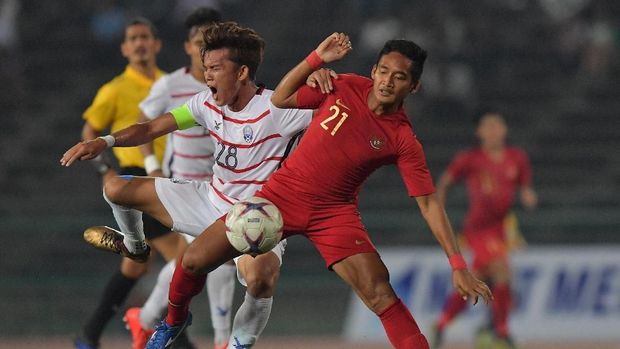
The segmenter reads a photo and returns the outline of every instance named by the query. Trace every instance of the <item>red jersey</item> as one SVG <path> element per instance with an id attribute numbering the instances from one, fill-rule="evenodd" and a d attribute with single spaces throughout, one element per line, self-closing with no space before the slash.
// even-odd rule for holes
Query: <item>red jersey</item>
<path id="1" fill-rule="evenodd" d="M 458 154 L 452 161 L 447 170 L 454 180 L 464 179 L 469 197 L 469 210 L 465 219 L 463 230 L 466 234 L 484 229 L 503 226 L 504 218 L 509 212 L 514 202 L 516 192 L 519 187 L 529 185 L 531 181 L 531 171 L 528 157 L 522 150 L 512 147 L 507 147 L 501 160 L 491 159 L 480 147 Z"/>
<path id="2" fill-rule="evenodd" d="M 435 191 L 422 148 L 402 107 L 395 113 L 383 115 L 376 115 L 368 108 L 367 99 L 372 89 L 372 80 L 352 74 L 342 74 L 334 83 L 334 91 L 330 94 L 322 94 L 318 88 L 314 89 L 304 85 L 297 92 L 298 108 L 318 109 L 298 147 L 292 154 L 272 176 L 265 186 L 273 191 L 282 186 L 312 200 L 320 200 L 321 204 L 356 202 L 362 183 L 375 169 L 388 164 L 397 164 L 410 196 L 427 195 Z"/>

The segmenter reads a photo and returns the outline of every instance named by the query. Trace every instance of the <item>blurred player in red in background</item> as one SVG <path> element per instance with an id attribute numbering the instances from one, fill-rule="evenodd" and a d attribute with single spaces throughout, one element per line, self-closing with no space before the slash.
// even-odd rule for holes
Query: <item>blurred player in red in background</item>
<path id="1" fill-rule="evenodd" d="M 426 52 L 410 40 L 389 40 L 379 55 L 377 63 L 372 69 L 371 79 L 351 74 L 343 74 L 333 81 L 332 93 L 324 94 L 321 89 L 304 85 L 308 76 L 322 64 L 340 60 L 353 48 L 347 35 L 336 32 L 325 39 L 313 52 L 282 79 L 271 98 L 273 104 L 281 108 L 304 108 L 317 110 L 298 148 L 270 178 L 257 195 L 272 201 L 283 214 L 285 238 L 298 233 L 306 236 L 318 249 L 330 270 L 334 271 L 351 286 L 361 299 L 381 320 L 390 341 L 396 349 L 427 349 L 428 344 L 407 307 L 399 300 L 389 282 L 389 274 L 362 223 L 357 206 L 358 194 L 365 179 L 376 169 L 386 164 L 397 164 L 410 195 L 415 198 L 423 216 L 451 262 L 453 269 L 453 284 L 462 296 L 475 302 L 480 295 L 488 302 L 493 297 L 487 286 L 470 274 L 460 253 L 444 209 L 436 194 L 422 148 L 403 109 L 403 100 L 418 89 Z M 175 270 L 169 293 L 168 314 L 147 345 L 148 349 L 164 349 L 190 323 L 189 302 L 204 286 L 204 275 L 226 260 L 239 254 L 227 240 L 225 223 L 220 218 L 193 241 Z"/>
<path id="2" fill-rule="evenodd" d="M 522 204 L 527 208 L 534 208 L 537 203 L 537 196 L 531 185 L 531 172 L 529 160 L 524 151 L 506 144 L 508 129 L 503 116 L 497 112 L 485 112 L 478 117 L 476 134 L 481 144 L 477 147 L 458 154 L 452 161 L 438 183 L 437 194 L 444 203 L 449 186 L 460 180 L 464 180 L 469 196 L 469 210 L 464 221 L 462 233 L 465 242 L 472 252 L 474 275 L 488 282 L 493 292 L 492 315 L 493 329 L 501 345 L 508 348 L 515 347 L 509 335 L 508 318 L 512 303 L 511 288 L 511 273 L 508 256 L 509 249 L 505 222 L 510 214 L 516 195 L 519 194 Z M 437 347 L 441 344 L 442 334 L 448 323 L 466 308 L 466 303 L 458 293 L 453 293 L 447 300 L 435 327 L 433 346 Z"/>

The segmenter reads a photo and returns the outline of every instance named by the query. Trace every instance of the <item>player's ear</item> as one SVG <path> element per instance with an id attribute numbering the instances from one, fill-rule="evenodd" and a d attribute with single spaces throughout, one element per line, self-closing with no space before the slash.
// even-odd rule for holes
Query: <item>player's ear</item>
<path id="1" fill-rule="evenodd" d="M 185 42 L 184 40 L 184 48 L 185 52 L 187 55 L 191 55 L 191 50 L 192 46 L 191 42 L 186 40 Z"/>
<path id="2" fill-rule="evenodd" d="M 480 125 L 478 124 L 475 129 L 474 132 L 475 137 L 479 139 L 481 138 L 481 134 Z"/>
<path id="3" fill-rule="evenodd" d="M 375 66 L 374 64 L 371 70 L 371 79 L 375 80 L 374 79 L 374 77 L 377 67 L 376 63 Z"/>
<path id="4" fill-rule="evenodd" d="M 249 80 L 249 67 L 246 65 L 241 65 L 238 71 L 238 80 Z"/>
<path id="5" fill-rule="evenodd" d="M 417 93 L 421 85 L 421 81 L 419 79 L 417 82 L 413 83 L 411 88 L 410 89 L 410 93 L 413 94 Z"/>
<path id="6" fill-rule="evenodd" d="M 124 58 L 128 58 L 129 56 L 129 49 L 125 44 L 125 40 L 122 41 L 120 45 L 120 49 L 121 53 Z"/>
<path id="7" fill-rule="evenodd" d="M 162 42 L 161 40 L 156 38 L 155 41 L 155 51 L 157 55 L 160 51 L 162 46 Z"/>

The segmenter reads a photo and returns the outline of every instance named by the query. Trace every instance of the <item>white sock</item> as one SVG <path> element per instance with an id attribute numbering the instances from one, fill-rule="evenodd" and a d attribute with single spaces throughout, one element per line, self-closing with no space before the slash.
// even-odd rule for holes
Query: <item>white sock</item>
<path id="1" fill-rule="evenodd" d="M 236 275 L 236 265 L 226 263 L 216 269 L 208 274 L 206 283 L 209 301 L 212 322 L 214 330 L 214 341 L 216 345 L 221 345 L 225 343 L 229 340 L 231 332 L 231 317 Z"/>
<path id="2" fill-rule="evenodd" d="M 237 312 L 233 324 L 233 328 L 228 349 L 233 349 L 241 347 L 246 348 L 251 348 L 265 328 L 270 315 L 273 301 L 273 297 L 267 298 L 255 298 L 247 292 L 246 292 L 244 301 Z"/>
<path id="3" fill-rule="evenodd" d="M 120 229 L 120 230 L 124 235 L 124 244 L 130 253 L 138 253 L 142 252 L 146 249 L 146 245 L 141 211 L 133 209 L 113 203 L 107 196 L 104 189 L 103 194 L 104 198 L 112 208 L 113 214 Z"/>
<path id="4" fill-rule="evenodd" d="M 160 271 L 155 286 L 144 304 L 140 312 L 140 322 L 143 329 L 152 329 L 159 323 L 166 313 L 168 301 L 168 293 L 170 282 L 171 282 L 176 265 L 176 260 L 172 260 L 165 265 Z"/>

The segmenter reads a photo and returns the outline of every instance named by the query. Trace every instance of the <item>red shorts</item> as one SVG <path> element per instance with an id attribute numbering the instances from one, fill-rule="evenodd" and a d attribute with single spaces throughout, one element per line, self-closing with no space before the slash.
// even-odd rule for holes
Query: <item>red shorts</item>
<path id="1" fill-rule="evenodd" d="M 287 190 L 278 190 L 277 193 L 265 187 L 254 195 L 268 199 L 278 207 L 282 215 L 284 223 L 284 237 L 299 234 L 306 236 L 315 246 L 325 261 L 329 269 L 336 263 L 355 254 L 377 252 L 375 246 L 371 241 L 363 224 L 355 203 L 324 204 L 320 202 L 317 206 L 317 201 Z"/>
<path id="2" fill-rule="evenodd" d="M 503 228 L 502 226 L 467 232 L 463 233 L 468 246 L 471 250 L 473 257 L 473 262 L 472 269 L 482 271 L 492 262 L 499 261 L 508 262 L 508 249 Z"/>

